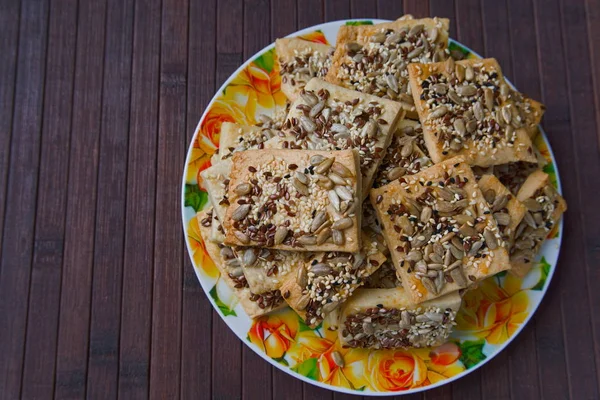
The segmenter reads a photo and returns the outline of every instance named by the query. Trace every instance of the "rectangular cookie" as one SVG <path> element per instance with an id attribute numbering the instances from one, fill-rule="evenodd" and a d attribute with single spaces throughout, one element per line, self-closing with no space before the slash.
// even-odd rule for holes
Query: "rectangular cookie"
<path id="1" fill-rule="evenodd" d="M 351 150 L 339 151 L 306 151 L 265 149 L 233 153 L 228 194 L 229 205 L 223 223 L 226 234 L 226 244 L 240 246 L 257 246 L 284 250 L 307 251 L 334 251 L 357 252 L 360 247 L 360 216 L 360 212 L 361 184 L 357 153 Z M 333 172 L 337 177 L 335 181 L 330 179 Z"/>
<path id="2" fill-rule="evenodd" d="M 352 253 L 330 252 L 320 252 L 313 255 L 304 266 L 299 268 L 295 275 L 290 275 L 280 288 L 283 298 L 310 327 L 317 327 L 325 317 L 351 296 L 354 290 L 363 284 L 365 279 L 380 267 L 386 260 L 385 255 L 378 250 L 378 245 L 365 233 L 362 239 L 363 245 L 360 252 Z"/>
<path id="3" fill-rule="evenodd" d="M 291 102 L 295 101 L 306 84 L 311 79 L 315 77 L 324 77 L 327 73 L 331 62 L 331 58 L 334 48 L 326 44 L 308 41 L 298 37 L 290 38 L 277 39 L 275 45 L 281 80 L 281 90 Z"/>
<path id="4" fill-rule="evenodd" d="M 399 122 L 390 144 L 387 149 L 384 157 L 378 169 L 373 183 L 373 187 L 379 187 L 387 184 L 405 175 L 415 174 L 432 165 L 432 162 L 425 147 L 421 125 L 418 121 L 408 119 L 404 119 Z"/>
<path id="5" fill-rule="evenodd" d="M 420 303 L 466 287 L 487 277 L 509 268 L 508 253 L 502 245 L 502 240 L 496 223 L 469 167 L 462 158 L 458 157 L 435 165 L 417 174 L 401 178 L 385 186 L 371 190 L 370 197 L 375 209 L 394 262 L 405 288 L 414 303 Z"/>
<path id="6" fill-rule="evenodd" d="M 214 164 L 200 173 L 202 180 L 202 185 L 207 191 L 208 196 L 213 206 L 214 212 L 219 221 L 223 221 L 225 217 L 225 213 L 229 203 L 227 193 L 229 182 L 229 175 L 231 168 L 231 160 L 225 159 Z"/>
<path id="7" fill-rule="evenodd" d="M 484 167 L 518 161 L 535 162 L 536 158 L 528 130 L 533 128 L 533 113 L 524 103 L 516 102 L 514 93 L 505 82 L 500 67 L 495 59 L 468 59 L 455 62 L 450 58 L 445 62 L 426 64 L 413 63 L 408 66 L 410 83 L 414 100 L 424 132 L 425 143 L 432 159 L 436 163 L 457 156 L 463 156 L 468 164 Z"/>
<path id="8" fill-rule="evenodd" d="M 431 347 L 441 345 L 447 341 L 455 324 L 454 320 L 461 304 L 461 296 L 456 291 L 435 299 L 416 305 L 411 302 L 411 297 L 403 288 L 383 289 L 364 289 L 360 288 L 343 306 L 340 315 L 340 320 L 338 329 L 340 342 L 343 347 L 380 349 L 411 348 Z"/>
<path id="9" fill-rule="evenodd" d="M 217 244 L 209 240 L 210 230 L 211 210 L 205 210 L 197 214 L 201 235 L 207 252 L 221 273 L 221 278 L 225 282 L 238 298 L 241 305 L 244 310 L 250 318 L 255 318 L 268 313 L 282 308 L 286 306 L 279 290 L 276 290 L 259 295 L 252 293 L 248 286 L 242 269 L 233 255 L 231 248 Z"/>
<path id="10" fill-rule="evenodd" d="M 365 93 L 398 101 L 411 118 L 416 118 L 414 103 L 408 81 L 407 65 L 412 62 L 430 63 L 445 60 L 447 56 L 449 19 L 437 18 L 411 19 L 401 18 L 393 22 L 373 25 L 349 26 L 341 26 L 338 32 L 336 48 L 326 80 L 334 84 Z"/>
<path id="11" fill-rule="evenodd" d="M 268 124 L 262 126 L 254 125 L 245 125 L 229 122 L 222 122 L 219 141 L 219 156 L 221 160 L 230 158 L 233 153 L 239 151 L 243 151 L 251 149 L 261 149 L 264 142 L 275 136 L 277 130 L 270 128 Z"/>
<path id="12" fill-rule="evenodd" d="M 382 159 L 389 144 L 397 122 L 403 118 L 403 114 L 398 103 L 339 87 L 315 78 L 308 83 L 301 95 L 292 105 L 285 124 L 283 138 L 278 138 L 278 146 L 285 148 L 319 150 L 356 149 L 360 156 L 360 165 L 362 176 L 362 188 L 365 198 L 372 183 L 375 172 Z"/>
<path id="13" fill-rule="evenodd" d="M 567 204 L 550 181 L 548 175 L 541 170 L 537 170 L 528 177 L 517 194 L 517 198 L 527 209 L 523 219 L 517 228 L 514 245 L 511 251 L 512 272 L 516 275 L 522 277 L 526 275 L 533 266 L 533 262 L 545 239 L 558 222 L 563 214 L 567 209 Z"/>
<path id="14" fill-rule="evenodd" d="M 526 210 L 525 206 L 493 175 L 488 174 L 481 177 L 478 181 L 479 187 L 498 225 L 499 231 L 509 253 L 512 246 L 517 227 L 522 220 Z"/>

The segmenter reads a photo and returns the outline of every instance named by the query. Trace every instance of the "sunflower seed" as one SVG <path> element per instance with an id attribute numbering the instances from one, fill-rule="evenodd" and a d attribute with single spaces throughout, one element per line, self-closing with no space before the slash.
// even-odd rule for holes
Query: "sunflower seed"
<path id="1" fill-rule="evenodd" d="M 417 250 L 411 250 L 407 255 L 405 258 L 406 260 L 411 261 L 417 262 L 422 260 L 423 256 L 422 252 Z"/>
<path id="2" fill-rule="evenodd" d="M 302 266 L 303 267 L 298 268 L 297 274 L 296 276 L 297 284 L 302 288 L 306 287 L 306 286 L 308 282 L 307 272 L 306 268 Z"/>
<path id="3" fill-rule="evenodd" d="M 495 190 L 491 189 L 487 189 L 483 194 L 485 199 L 489 204 L 493 204 L 496 197 L 496 193 Z"/>
<path id="4" fill-rule="evenodd" d="M 491 112 L 493 108 L 494 104 L 494 96 L 493 91 L 489 88 L 484 88 L 484 95 L 485 107 Z"/>
<path id="5" fill-rule="evenodd" d="M 231 268 L 228 273 L 232 276 L 236 278 L 238 278 L 244 276 L 244 272 L 242 268 L 240 267 L 234 267 L 236 268 Z"/>
<path id="6" fill-rule="evenodd" d="M 342 164 L 338 162 L 334 162 L 331 167 L 331 170 L 341 177 L 346 178 L 352 177 L 353 175 L 352 173 L 347 167 Z"/>
<path id="7" fill-rule="evenodd" d="M 310 133 L 315 131 L 317 127 L 317 126 L 314 121 L 310 118 L 304 115 L 301 115 L 299 119 L 300 119 L 300 123 L 303 128 L 308 132 Z"/>
<path id="8" fill-rule="evenodd" d="M 435 43 L 438 36 L 439 32 L 438 28 L 434 27 L 435 28 L 432 28 L 428 35 L 429 36 L 429 40 L 433 43 Z"/>
<path id="9" fill-rule="evenodd" d="M 345 241 L 344 233 L 342 231 L 336 230 L 332 230 L 332 236 L 334 244 L 339 245 L 343 245 Z"/>
<path id="10" fill-rule="evenodd" d="M 542 206 L 537 200 L 532 198 L 529 198 L 523 201 L 523 205 L 525 205 L 529 211 L 533 212 L 537 212 L 542 210 Z"/>
<path id="11" fill-rule="evenodd" d="M 353 52 L 357 52 L 362 49 L 362 46 L 359 44 L 355 42 L 348 42 L 350 43 L 346 43 L 345 46 L 347 50 Z"/>
<path id="12" fill-rule="evenodd" d="M 239 206 L 232 212 L 231 218 L 235 221 L 239 221 L 244 219 L 248 214 L 250 212 L 251 206 L 250 204 L 244 204 Z"/>
<path id="13" fill-rule="evenodd" d="M 507 194 L 501 196 L 497 196 L 492 204 L 492 212 L 496 212 L 501 210 L 506 207 L 507 204 L 509 199 Z"/>
<path id="14" fill-rule="evenodd" d="M 347 217 L 338 220 L 333 223 L 332 228 L 332 229 L 337 230 L 344 230 L 349 228 L 353 226 L 353 219 Z"/>
<path id="15" fill-rule="evenodd" d="M 234 193 L 241 196 L 245 195 L 251 192 L 252 188 L 252 185 L 248 183 L 241 183 L 234 188 Z"/>
<path id="16" fill-rule="evenodd" d="M 369 322 L 363 322 L 362 326 L 363 330 L 363 332 L 367 334 L 367 335 L 371 335 L 374 333 L 374 329 L 372 324 Z"/>
<path id="17" fill-rule="evenodd" d="M 480 250 L 483 245 L 483 240 L 479 240 L 481 241 L 474 242 L 471 246 L 471 248 L 468 253 L 469 256 L 475 256 L 479 250 Z"/>
<path id="18" fill-rule="evenodd" d="M 423 46 L 418 46 L 420 47 L 416 47 L 411 51 L 406 56 L 408 60 L 412 60 L 414 58 L 419 56 L 425 50 Z"/>
<path id="19" fill-rule="evenodd" d="M 327 172 L 335 161 L 335 157 L 330 157 L 332 158 L 325 158 L 322 162 L 317 165 L 314 171 L 319 174 L 323 174 Z"/>
<path id="20" fill-rule="evenodd" d="M 323 110 L 325 106 L 325 102 L 322 100 L 321 100 L 310 109 L 309 115 L 311 118 L 315 118 Z"/>
<path id="21" fill-rule="evenodd" d="M 433 89 L 437 94 L 444 95 L 447 93 L 448 89 L 448 85 L 443 83 L 437 83 L 432 86 Z"/>
<path id="22" fill-rule="evenodd" d="M 323 175 L 318 174 L 316 175 L 317 179 L 317 185 L 318 185 L 323 188 L 328 189 L 332 189 L 334 186 L 333 182 L 327 177 Z"/>
<path id="23" fill-rule="evenodd" d="M 322 229 L 317 235 L 316 245 L 320 245 L 326 242 L 329 237 L 331 237 L 332 232 L 330 228 L 324 228 L 326 229 Z"/>
<path id="24" fill-rule="evenodd" d="M 322 163 L 325 159 L 325 157 L 317 154 L 310 157 L 310 164 L 313 166 L 317 166 Z"/>
<path id="25" fill-rule="evenodd" d="M 411 27 L 408 33 L 409 38 L 410 37 L 414 37 L 420 35 L 424 28 L 424 25 L 422 24 L 418 24 Z"/>
<path id="26" fill-rule="evenodd" d="M 443 117 L 448 111 L 448 108 L 444 105 L 440 105 L 434 110 L 430 113 L 429 118 L 430 119 L 434 119 Z"/>
<path id="27" fill-rule="evenodd" d="M 387 85 L 394 93 L 398 93 L 399 90 L 397 78 L 392 74 L 386 74 L 385 77 Z"/>
<path id="28" fill-rule="evenodd" d="M 432 208 L 428 206 L 425 206 L 421 212 L 420 217 L 421 222 L 426 223 L 428 222 L 432 215 Z"/>
<path id="29" fill-rule="evenodd" d="M 510 110 L 508 105 L 505 105 L 501 110 L 502 116 L 506 124 L 510 124 L 512 119 L 512 114 Z"/>
<path id="30" fill-rule="evenodd" d="M 308 92 L 302 91 L 300 95 L 305 103 L 311 107 L 315 105 L 319 101 L 317 97 L 312 92 Z"/>
<path id="31" fill-rule="evenodd" d="M 450 271 L 450 275 L 454 281 L 458 286 L 463 287 L 467 286 L 467 282 L 461 270 L 461 269 L 456 267 Z"/>
<path id="32" fill-rule="evenodd" d="M 458 247 L 452 246 L 449 249 L 452 254 L 452 256 L 458 260 L 462 260 L 463 256 L 464 258 L 464 253 L 461 249 L 462 249 L 462 244 L 460 249 L 456 248 Z"/>
<path id="33" fill-rule="evenodd" d="M 414 229 L 407 216 L 403 215 L 398 219 L 398 224 L 401 228 L 404 233 L 405 234 L 410 236 L 414 233 Z"/>
<path id="34" fill-rule="evenodd" d="M 473 68 L 469 65 L 468 64 L 465 68 L 465 79 L 468 81 L 472 81 L 474 77 L 474 72 Z"/>
<path id="35" fill-rule="evenodd" d="M 464 102 L 462 100 L 455 91 L 451 90 L 449 90 L 447 95 L 450 100 L 456 104 L 460 105 Z"/>
<path id="36" fill-rule="evenodd" d="M 307 185 L 303 184 L 301 181 L 296 178 L 294 178 L 292 182 L 293 185 L 296 190 L 301 194 L 305 196 L 309 196 L 309 191 Z"/>
<path id="37" fill-rule="evenodd" d="M 443 264 L 443 258 L 439 255 L 435 253 L 431 253 L 429 256 L 431 262 L 438 264 Z"/>
<path id="38" fill-rule="evenodd" d="M 310 296 L 307 292 L 307 294 L 301 296 L 298 300 L 296 306 L 297 309 L 301 311 L 305 309 L 308 305 L 310 301 Z"/>
<path id="39" fill-rule="evenodd" d="M 250 243 L 250 238 L 245 234 L 244 233 L 237 230 L 234 230 L 233 232 L 236 237 L 241 243 L 246 244 Z"/>
<path id="40" fill-rule="evenodd" d="M 343 186 L 336 186 L 334 190 L 335 190 L 335 192 L 339 197 L 342 200 L 350 201 L 353 200 L 353 194 L 347 187 Z"/>
<path id="41" fill-rule="evenodd" d="M 275 231 L 274 240 L 274 244 L 277 245 L 282 244 L 285 239 L 287 236 L 288 232 L 288 228 L 286 227 L 281 226 Z"/>
<path id="42" fill-rule="evenodd" d="M 427 263 L 423 260 L 419 260 L 421 261 L 416 262 L 415 267 L 415 271 L 425 274 L 427 271 Z"/>
<path id="43" fill-rule="evenodd" d="M 316 237 L 313 235 L 301 235 L 297 240 L 298 243 L 302 245 L 312 245 L 316 244 Z"/>
<path id="44" fill-rule="evenodd" d="M 235 255 L 233 251 L 230 247 L 224 247 L 220 249 L 220 255 L 226 260 L 235 257 Z"/>
<path id="45" fill-rule="evenodd" d="M 463 66 L 459 64 L 456 64 L 455 67 L 455 73 L 459 83 L 461 83 L 464 81 L 465 77 L 465 70 Z"/>
<path id="46" fill-rule="evenodd" d="M 483 120 L 484 116 L 484 114 L 482 106 L 480 102 L 475 102 L 473 105 L 473 111 L 475 118 L 479 121 Z"/>
<path id="47" fill-rule="evenodd" d="M 346 181 L 336 173 L 330 172 L 328 176 L 328 177 L 334 184 L 339 185 L 345 185 L 346 183 Z"/>
<path id="48" fill-rule="evenodd" d="M 311 224 L 310 231 L 314 233 L 327 219 L 328 215 L 327 215 L 326 211 L 319 211 L 315 216 Z"/>
<path id="49" fill-rule="evenodd" d="M 393 181 L 405 175 L 406 171 L 406 169 L 402 167 L 396 167 L 387 172 L 387 176 L 388 180 Z"/>
<path id="50" fill-rule="evenodd" d="M 477 90 L 475 86 L 473 85 L 464 85 L 456 87 L 456 91 L 457 93 L 462 96 L 471 96 L 475 94 L 476 94 Z"/>
<path id="51" fill-rule="evenodd" d="M 477 129 L 477 121 L 473 119 L 470 119 L 466 124 L 466 126 L 467 132 L 472 133 Z"/>
<path id="52" fill-rule="evenodd" d="M 453 58 L 451 57 L 449 57 L 446 61 L 445 66 L 445 70 L 446 74 L 451 76 L 455 71 L 455 63 Z"/>
<path id="53" fill-rule="evenodd" d="M 246 251 L 245 249 L 242 259 L 242 261 L 245 266 L 250 266 L 254 265 L 257 260 L 257 256 L 254 250 L 255 249 L 247 249 Z"/>
<path id="54" fill-rule="evenodd" d="M 441 198 L 447 202 L 450 202 L 455 200 L 454 193 L 447 188 L 445 187 L 438 187 L 436 191 Z"/>
<path id="55" fill-rule="evenodd" d="M 329 190 L 328 192 L 328 196 L 330 201 L 334 208 L 338 211 L 340 210 L 340 199 L 338 195 L 335 190 Z"/>
<path id="56" fill-rule="evenodd" d="M 466 128 L 464 122 L 462 118 L 458 118 L 454 120 L 453 125 L 454 129 L 462 136 L 464 136 L 466 133 Z"/>
<path id="57" fill-rule="evenodd" d="M 493 214 L 494 217 L 497 222 L 498 225 L 506 226 L 510 224 L 510 216 L 508 213 L 498 212 Z"/>
<path id="58" fill-rule="evenodd" d="M 362 267 L 364 264 L 366 260 L 366 256 L 362 253 L 358 253 L 355 257 L 355 258 L 352 264 L 352 269 L 355 271 Z"/>
<path id="59" fill-rule="evenodd" d="M 376 122 L 372 120 L 369 120 L 364 126 L 362 129 L 361 134 L 362 137 L 374 138 L 377 135 L 378 127 Z"/>
<path id="60" fill-rule="evenodd" d="M 331 267 L 329 265 L 322 263 L 318 263 L 316 264 L 311 266 L 310 268 L 310 272 L 314 274 L 316 275 L 314 276 L 325 276 L 331 273 L 332 271 Z"/>
<path id="61" fill-rule="evenodd" d="M 502 83 L 500 86 L 500 94 L 503 99 L 506 99 L 508 96 L 510 92 L 510 88 L 509 87 L 506 83 Z"/>
<path id="62" fill-rule="evenodd" d="M 484 232 L 484 238 L 487 245 L 490 250 L 494 250 L 498 247 L 498 243 L 497 239 L 495 235 L 491 230 L 487 229 Z"/>
<path id="63" fill-rule="evenodd" d="M 535 229 L 537 226 L 536 222 L 531 212 L 527 211 L 524 215 L 523 220 L 524 220 L 526 224 Z"/>
<path id="64" fill-rule="evenodd" d="M 424 277 L 420 279 L 423 285 L 427 290 L 429 292 L 435 295 L 437 295 L 439 291 L 438 290 L 438 289 L 432 280 L 428 277 Z"/>
<path id="65" fill-rule="evenodd" d="M 372 36 L 371 35 L 370 41 L 374 43 L 382 43 L 386 40 L 386 36 L 384 33 L 380 32 Z"/>

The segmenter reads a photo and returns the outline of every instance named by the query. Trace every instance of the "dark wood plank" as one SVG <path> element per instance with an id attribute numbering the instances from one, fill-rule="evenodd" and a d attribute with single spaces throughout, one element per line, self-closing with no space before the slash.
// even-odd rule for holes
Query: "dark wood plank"
<path id="1" fill-rule="evenodd" d="M 507 5 L 503 2 L 493 2 L 482 0 L 482 14 L 483 28 L 482 32 L 484 39 L 485 52 L 482 56 L 495 58 L 499 63 L 505 76 L 511 79 L 513 76 L 512 72 L 511 43 L 510 27 L 509 25 Z M 535 39 L 534 35 L 531 39 Z"/>
<path id="2" fill-rule="evenodd" d="M 213 308 L 203 291 L 198 281 L 192 264 L 188 256 L 184 254 L 183 287 L 182 344 L 181 399 L 196 399 L 200 395 L 211 398 L 211 377 L 213 364 L 210 356 L 212 349 L 212 326 Z M 188 77 L 186 145 L 190 145 L 196 126 L 205 108 L 216 91 L 215 83 L 216 65 L 216 20 L 217 0 L 201 2 L 191 2 L 189 18 Z"/>
<path id="3" fill-rule="evenodd" d="M 0 104 L 4 105 L 0 110 L 0 227 L 4 227 L 4 213 L 6 202 L 6 194 L 8 178 L 8 167 L 10 152 L 10 146 L 14 108 L 15 81 L 16 71 L 17 55 L 19 36 L 20 2 L 16 1 L 0 3 L 0 53 L 2 56 L 0 59 L 0 93 Z M 0 228 L 0 243 L 2 243 L 3 234 L 3 230 Z M 2 250 L 0 245 L 0 257 Z M 0 263 L 0 272 L 2 267 Z"/>
<path id="4" fill-rule="evenodd" d="M 60 311 L 56 366 L 55 397 L 65 399 L 85 397 L 89 338 L 89 322 L 94 241 L 94 231 L 97 194 L 96 190 L 102 99 L 105 19 L 106 6 L 105 2 L 83 2 L 79 4 L 78 17 L 77 42 L 69 164 L 66 226 L 62 272 Z"/>
<path id="5" fill-rule="evenodd" d="M 439 17 L 448 18 L 450 21 L 450 38 L 457 38 L 456 24 L 455 5 L 454 0 L 430 0 L 430 12 L 431 16 L 435 16 Z"/>
<path id="6" fill-rule="evenodd" d="M 242 343 L 222 320 L 220 315 L 215 310 L 213 314 L 212 349 L 212 397 L 218 399 L 242 398 L 242 371 L 240 367 L 242 363 Z M 216 62 L 217 86 L 221 85 L 243 62 L 243 43 L 239 39 L 243 34 L 243 2 L 238 0 L 219 0 L 217 10 L 217 32 L 224 32 L 216 37 L 217 58 Z"/>
<path id="7" fill-rule="evenodd" d="M 330 21 L 341 20 L 350 18 L 350 0 L 329 0 L 325 2 L 325 11 L 324 9 L 325 17 L 325 21 Z"/>
<path id="8" fill-rule="evenodd" d="M 147 0 L 135 3 L 133 27 L 133 51 L 131 85 L 131 108 L 129 122 L 129 144 L 127 159 L 126 216 L 121 314 L 121 324 L 119 348 L 119 362 L 118 395 L 122 398 L 147 398 L 149 386 L 150 339 L 152 310 L 153 247 L 156 182 L 156 156 L 158 101 L 161 8 L 159 0 Z"/>
<path id="9" fill-rule="evenodd" d="M 452 387 L 450 384 L 446 384 L 446 385 L 425 391 L 423 394 L 423 398 L 427 400 L 447 400 L 452 399 Z"/>
<path id="10" fill-rule="evenodd" d="M 54 374 L 60 295 L 61 272 L 65 227 L 67 175 L 69 152 L 71 114 L 75 53 L 77 6 L 77 0 L 53 2 L 50 7 L 47 60 L 44 95 L 44 113 L 42 135 L 40 170 L 33 259 L 30 294 L 22 388 L 22 398 L 52 398 L 54 393 Z"/>
<path id="11" fill-rule="evenodd" d="M 416 18 L 420 18 L 429 17 L 429 5 L 428 1 L 420 0 L 404 0 L 404 13 L 413 15 Z"/>
<path id="12" fill-rule="evenodd" d="M 188 15 L 189 5 L 187 0 L 162 1 L 160 73 L 159 125 L 156 192 L 156 216 L 154 244 L 154 274 L 152 320 L 150 380 L 150 399 L 179 398 L 181 377 L 181 336 L 183 245 L 180 224 L 180 208 L 173 205 L 180 203 L 180 185 L 173 182 L 181 182 L 181 168 L 185 160 L 186 138 L 188 25 Z"/>
<path id="13" fill-rule="evenodd" d="M 469 47 L 476 52 L 480 54 L 484 54 L 484 42 L 482 33 L 483 27 L 482 20 L 481 5 L 479 0 L 464 0 L 466 1 L 456 2 L 456 27 L 455 36 L 460 42 Z"/>
<path id="14" fill-rule="evenodd" d="M 565 399 L 569 397 L 568 368 L 566 364 L 565 334 L 562 299 L 567 287 L 566 275 L 570 275 L 571 268 L 581 261 L 579 254 L 581 248 L 577 249 L 572 245 L 576 242 L 567 243 L 566 237 L 575 235 L 576 231 L 571 229 L 573 219 L 567 215 L 564 220 L 565 230 L 568 234 L 564 237 L 556 272 L 548 292 L 536 314 L 538 367 L 541 385 L 540 390 L 543 398 Z M 563 47 L 555 45 L 562 42 L 562 33 L 560 27 L 560 11 L 558 1 L 534 1 L 534 7 L 536 24 L 540 80 L 542 87 L 542 101 L 547 107 L 543 124 L 560 166 L 562 160 L 572 159 L 573 151 L 569 129 L 569 112 L 564 100 L 567 90 Z M 575 193 L 574 182 L 576 171 L 570 168 L 561 168 L 563 193 L 569 202 L 569 214 L 576 215 L 577 211 L 574 198 L 569 197 L 568 193 Z"/>
<path id="15" fill-rule="evenodd" d="M 452 399 L 469 400 L 480 400 L 483 396 L 481 384 L 481 369 L 478 369 L 465 376 L 458 380 L 450 384 L 452 389 Z"/>
<path id="16" fill-rule="evenodd" d="M 273 368 L 273 399 L 299 400 L 303 399 L 303 387 L 304 385 L 302 381 L 277 368 Z"/>
<path id="17" fill-rule="evenodd" d="M 598 21 L 600 17 L 600 2 L 586 0 L 587 22 L 588 29 L 591 63 L 591 74 L 594 90 L 594 102 L 596 114 L 596 123 L 598 124 L 600 120 L 600 26 L 594 21 Z M 593 329 L 595 341 L 595 351 L 597 379 L 600 386 L 600 319 L 595 315 L 600 312 L 600 297 L 598 290 L 590 290 L 590 299 Z M 589 259 L 589 265 L 600 265 L 600 252 L 598 251 L 600 240 L 598 233 L 593 239 L 595 242 L 588 246 L 587 255 Z M 595 268 L 590 268 L 588 274 L 591 282 L 598 282 L 598 275 Z M 596 133 L 597 139 L 600 143 L 600 130 L 597 129 Z M 595 288 L 599 286 L 596 283 Z"/>
<path id="18" fill-rule="evenodd" d="M 297 30 L 297 0 L 282 0 L 280 1 L 271 1 L 271 41 L 289 35 Z"/>
<path id="19" fill-rule="evenodd" d="M 378 18 L 382 19 L 393 20 L 397 19 L 405 14 L 402 1 L 396 0 L 377 0 L 377 12 Z"/>
<path id="20" fill-rule="evenodd" d="M 350 12 L 351 18 L 360 19 L 370 19 L 377 18 L 377 2 L 358 0 L 351 0 L 350 7 Z"/>
<path id="21" fill-rule="evenodd" d="M 263 27 L 271 25 L 270 16 L 270 5 L 269 0 L 246 0 L 244 3 L 244 17 L 243 24 L 244 30 L 243 53 L 243 59 L 246 60 L 271 43 L 269 30 Z"/>
<path id="22" fill-rule="evenodd" d="M 133 1 L 108 1 L 106 23 L 105 64 L 104 71 L 102 117 L 97 190 L 98 195 L 94 250 L 94 264 L 92 280 L 92 296 L 90 330 L 90 342 L 87 381 L 87 395 L 93 398 L 106 397 L 116 397 L 118 385 L 119 349 L 123 268 L 123 252 L 126 216 L 126 187 L 129 120 L 133 22 Z"/>
<path id="23" fill-rule="evenodd" d="M 315 25 L 320 24 L 324 22 L 324 9 L 325 5 L 323 0 L 298 0 L 297 14 L 298 22 L 298 30 L 303 29 Z"/>
<path id="24" fill-rule="evenodd" d="M 308 383 L 303 383 L 304 388 L 303 391 L 304 400 L 332 400 L 334 392 L 319 387 Z"/>
<path id="25" fill-rule="evenodd" d="M 598 133 L 598 123 L 594 106 L 593 83 L 591 77 L 592 71 L 589 49 L 588 32 L 586 24 L 586 5 L 584 0 L 561 2 L 561 12 L 567 75 L 572 134 L 577 136 L 572 138 L 575 152 L 573 160 L 578 167 L 577 182 L 578 199 L 580 207 L 579 221 L 582 231 L 581 241 L 588 245 L 584 248 L 583 263 L 575 266 L 576 270 L 569 278 L 571 290 L 577 291 L 577 295 L 565 297 L 563 303 L 574 301 L 565 310 L 572 310 L 576 300 L 586 302 L 577 307 L 579 313 L 590 316 L 589 320 L 580 318 L 575 321 L 575 313 L 565 312 L 565 329 L 568 335 L 577 333 L 577 340 L 567 342 L 567 360 L 570 374 L 571 392 L 573 396 L 582 398 L 599 396 L 598 382 L 593 382 L 598 376 L 597 358 L 592 349 L 598 354 L 600 343 L 600 332 L 593 329 L 600 326 L 600 319 L 592 310 L 593 306 L 597 311 L 600 298 L 597 284 L 600 274 L 597 267 L 600 257 L 597 250 L 600 246 L 600 228 L 597 221 L 600 221 L 600 212 L 596 208 L 597 201 L 591 193 L 600 183 L 600 151 Z M 588 283 L 581 288 L 582 281 Z M 579 290 L 574 288 L 579 284 Z M 584 194 L 587 189 L 588 195 Z"/>
<path id="26" fill-rule="evenodd" d="M 30 1 L 23 4 L 21 10 L 16 82 L 14 98 L 14 119 L 12 127 L 12 140 L 10 144 L 10 156 L 6 194 L 6 203 L 2 242 L 0 286 L 0 353 L 2 357 L 0 364 L 0 387 L 5 398 L 20 398 L 21 392 L 25 339 L 27 328 L 27 315 L 34 244 L 34 234 L 37 187 L 44 93 L 48 16 L 49 4 L 45 1 Z"/>

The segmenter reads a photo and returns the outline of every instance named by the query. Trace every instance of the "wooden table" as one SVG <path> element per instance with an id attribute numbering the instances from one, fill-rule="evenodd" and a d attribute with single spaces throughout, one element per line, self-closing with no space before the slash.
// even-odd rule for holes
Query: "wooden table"
<path id="1" fill-rule="evenodd" d="M 180 181 L 186 150 L 196 123 L 217 88 L 245 59 L 275 39 L 302 28 L 330 20 L 364 17 L 393 19 L 404 13 L 450 17 L 452 36 L 482 54 L 497 57 L 507 75 L 521 91 L 547 104 L 544 125 L 558 160 L 565 196 L 569 203 L 559 267 L 549 291 L 534 319 L 508 348 L 483 368 L 452 384 L 411 398 L 444 399 L 514 398 L 596 399 L 600 397 L 600 165 L 598 120 L 600 111 L 600 2 L 594 0 L 427 1 L 209 0 L 101 0 L 2 0 L 0 8 L 0 249 L 0 398 L 156 398 L 339 399 L 347 397 L 303 383 L 270 366 L 235 338 L 213 309 L 198 284 L 184 246 L 180 217 Z"/>

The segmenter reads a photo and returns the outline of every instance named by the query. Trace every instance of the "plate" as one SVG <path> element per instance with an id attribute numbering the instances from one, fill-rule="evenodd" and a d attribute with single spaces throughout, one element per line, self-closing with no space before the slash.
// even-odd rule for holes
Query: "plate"
<path id="1" fill-rule="evenodd" d="M 479 288 L 467 293 L 457 317 L 457 326 L 449 341 L 441 346 L 426 349 L 392 350 L 342 349 L 337 340 L 337 333 L 322 326 L 314 330 L 306 326 L 290 308 L 253 320 L 247 316 L 228 287 L 220 278 L 218 270 L 205 251 L 195 214 L 209 204 L 206 192 L 202 188 L 198 173 L 210 166 L 210 158 L 217 150 L 221 122 L 228 121 L 243 124 L 255 124 L 260 114 L 271 115 L 285 106 L 286 98 L 280 90 L 280 79 L 276 68 L 274 42 L 245 62 L 223 85 L 211 101 L 201 118 L 188 151 L 182 182 L 182 218 L 187 248 L 200 284 L 213 306 L 232 331 L 248 346 L 267 361 L 283 371 L 306 382 L 325 388 L 346 393 L 368 395 L 389 395 L 419 392 L 451 382 L 464 376 L 485 364 L 506 347 L 530 320 L 545 294 L 556 267 L 561 242 L 563 223 L 557 224 L 539 254 L 534 267 L 525 278 L 520 279 L 503 272 L 482 282 Z M 342 20 L 314 26 L 291 34 L 312 41 L 334 44 L 339 26 L 389 22 L 382 20 Z M 534 143 L 548 163 L 544 168 L 560 191 L 560 182 L 554 156 L 543 130 Z M 466 58 L 482 58 L 466 46 L 450 39 L 449 48 L 464 53 Z M 344 368 L 338 367 L 333 361 L 331 355 L 335 351 L 340 352 L 344 359 Z"/>

